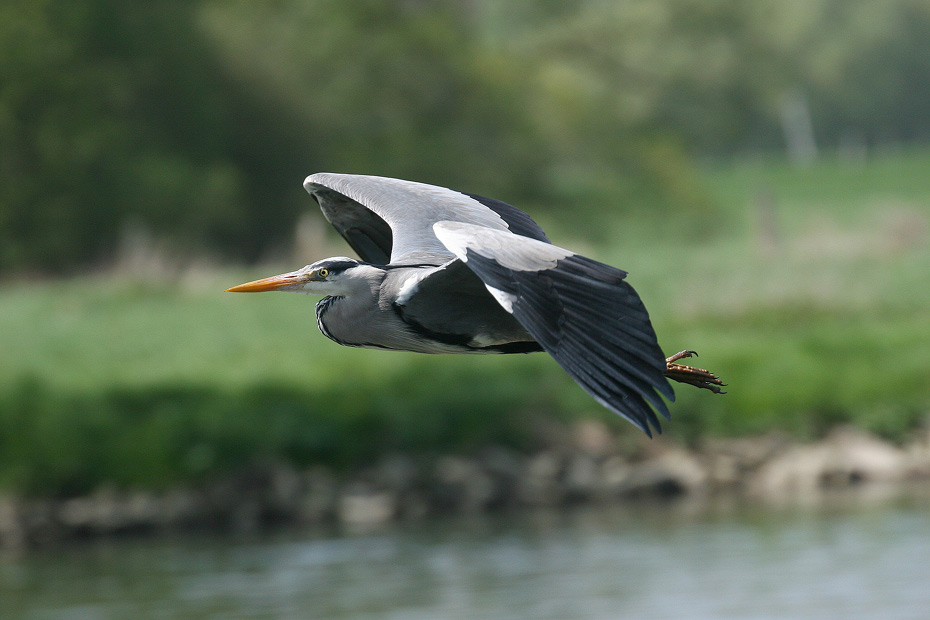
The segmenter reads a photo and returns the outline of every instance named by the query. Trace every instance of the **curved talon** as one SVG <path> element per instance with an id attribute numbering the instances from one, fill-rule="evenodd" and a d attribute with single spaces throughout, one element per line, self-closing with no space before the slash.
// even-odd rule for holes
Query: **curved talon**
<path id="1" fill-rule="evenodd" d="M 693 356 L 698 357 L 698 353 L 693 350 L 683 350 L 666 359 L 666 363 L 671 363 L 675 362 L 680 359 L 692 357 Z"/>

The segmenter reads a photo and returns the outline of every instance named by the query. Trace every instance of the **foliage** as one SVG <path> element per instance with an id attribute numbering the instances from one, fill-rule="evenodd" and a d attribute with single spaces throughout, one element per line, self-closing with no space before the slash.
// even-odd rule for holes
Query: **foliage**
<path id="1" fill-rule="evenodd" d="M 427 3 L 402 0 L 285 0 L 273 3 L 161 0 L 144 3 L 84 0 L 62 4 L 39 0 L 0 5 L 0 270 L 65 273 L 111 260 L 121 243 L 133 244 L 126 230 L 148 229 L 177 255 L 209 253 L 251 261 L 289 244 L 296 217 L 310 205 L 298 184 L 307 173 L 322 170 L 365 172 L 419 179 L 539 206 L 559 218 L 567 205 L 582 205 L 579 214 L 622 202 L 631 213 L 660 207 L 684 213 L 712 208 L 687 154 L 730 154 L 749 148 L 780 149 L 780 117 L 787 94 L 804 93 L 821 143 L 862 145 L 926 139 L 930 128 L 923 95 L 930 75 L 929 0 L 712 0 L 555 3 L 549 0 L 514 3 L 480 0 Z"/>
<path id="2" fill-rule="evenodd" d="M 288 268 L 272 265 L 246 273 L 192 271 L 177 282 L 147 278 L 84 278 L 4 285 L 0 290 L 0 334 L 5 350 L 0 377 L 0 485 L 40 493 L 78 493 L 102 484 L 164 486 L 270 460 L 360 467 L 389 452 L 475 452 L 493 443 L 532 448 L 548 425 L 594 416 L 637 442 L 647 441 L 638 431 L 591 400 L 546 356 L 430 356 L 338 347 L 317 332 L 310 299 L 294 295 L 223 295 L 224 286 Z M 926 328 L 930 267 L 929 152 L 888 154 L 863 164 L 836 157 L 804 170 L 775 161 L 752 161 L 711 169 L 704 182 L 722 206 L 706 225 L 719 229 L 719 235 L 694 235 L 694 221 L 669 218 L 660 209 L 636 218 L 620 217 L 600 221 L 611 243 L 592 247 L 561 232 L 552 235 L 562 244 L 629 270 L 631 282 L 646 302 L 664 350 L 698 349 L 698 362 L 721 374 L 730 385 L 724 397 L 680 386 L 663 441 L 697 441 L 709 437 L 780 430 L 802 437 L 817 437 L 836 424 L 851 423 L 897 440 L 925 422 L 930 403 L 926 369 L 930 363 L 930 333 Z"/>
<path id="3" fill-rule="evenodd" d="M 112 254 L 121 226 L 139 219 L 156 231 L 207 247 L 220 241 L 237 241 L 238 247 L 248 250 L 248 232 L 254 225 L 244 207 L 251 194 L 266 190 L 266 183 L 281 181 L 274 165 L 266 169 L 255 154 L 249 153 L 251 136 L 237 128 L 248 124 L 287 145 L 286 135 L 261 118 L 274 118 L 266 111 L 260 112 L 224 78 L 192 25 L 190 3 L 167 0 L 148 4 L 95 1 L 78 3 L 5 3 L 1 20 L 6 34 L 3 72 L 8 78 L 2 97 L 4 131 L 2 181 L 5 191 L 0 207 L 0 267 L 70 270 Z"/>

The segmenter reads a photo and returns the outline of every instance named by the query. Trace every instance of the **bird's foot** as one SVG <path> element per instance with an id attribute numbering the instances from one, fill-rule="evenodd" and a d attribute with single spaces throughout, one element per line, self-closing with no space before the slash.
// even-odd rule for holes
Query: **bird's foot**
<path id="1" fill-rule="evenodd" d="M 719 377 L 707 370 L 680 364 L 676 361 L 693 356 L 697 356 L 697 352 L 692 350 L 684 350 L 666 359 L 666 367 L 665 376 L 676 381 L 692 385 L 696 387 L 710 390 L 716 394 L 725 393 L 721 388 L 726 386 Z"/>

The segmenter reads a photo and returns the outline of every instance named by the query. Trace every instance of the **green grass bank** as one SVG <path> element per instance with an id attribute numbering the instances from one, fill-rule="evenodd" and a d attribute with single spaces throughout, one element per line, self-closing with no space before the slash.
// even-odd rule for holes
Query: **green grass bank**
<path id="1" fill-rule="evenodd" d="M 81 493 L 105 483 L 156 488 L 216 474 L 250 463 L 277 460 L 351 467 L 389 451 L 469 452 L 494 443 L 531 447 L 552 423 L 593 416 L 618 429 L 626 424 L 594 403 L 546 356 L 429 356 L 340 348 L 317 332 L 311 298 L 292 295 L 225 295 L 224 287 L 296 265 L 280 265 L 250 270 L 191 270 L 175 280 L 126 274 L 33 282 L 17 279 L 0 283 L 0 488 L 39 494 Z M 897 440 L 928 419 L 930 394 L 930 151 L 878 153 L 863 162 L 830 157 L 804 169 L 765 159 L 708 167 L 703 174 L 707 213 L 664 212 L 630 205 L 565 206 L 562 213 L 598 209 L 604 223 L 596 237 L 568 230 L 563 221 L 543 222 L 556 242 L 623 268 L 645 301 L 667 354 L 690 347 L 702 353 L 697 363 L 718 372 L 730 385 L 725 397 L 681 386 L 662 440 L 694 442 L 706 437 L 752 434 L 779 429 L 802 438 L 818 437 L 836 424 L 849 423 Z M 629 426 L 630 441 L 641 441 Z"/>

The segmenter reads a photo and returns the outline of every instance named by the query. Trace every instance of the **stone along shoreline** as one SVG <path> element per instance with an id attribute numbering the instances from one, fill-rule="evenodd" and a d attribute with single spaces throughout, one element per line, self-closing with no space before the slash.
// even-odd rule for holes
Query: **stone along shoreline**
<path id="1" fill-rule="evenodd" d="M 160 492 L 101 489 L 87 496 L 63 499 L 0 497 L 0 547 L 19 548 L 51 544 L 77 538 L 197 530 L 248 532 L 283 524 L 307 528 L 342 526 L 371 526 L 393 521 L 414 520 L 442 514 L 477 514 L 510 509 L 632 502 L 648 498 L 711 498 L 727 496 L 768 503 L 810 502 L 835 489 L 899 485 L 913 482 L 930 487 L 930 431 L 921 431 L 900 446 L 854 429 L 838 428 L 819 442 L 802 444 L 776 434 L 750 438 L 705 441 L 691 450 L 663 440 L 642 443 L 632 449 L 622 449 L 618 439 L 599 422 L 586 421 L 567 431 L 543 449 L 527 455 L 502 447 L 490 447 L 473 456 L 412 457 L 404 454 L 387 455 L 370 467 L 340 472 L 319 465 L 301 470 L 281 463 L 252 466 L 234 476 Z"/>

